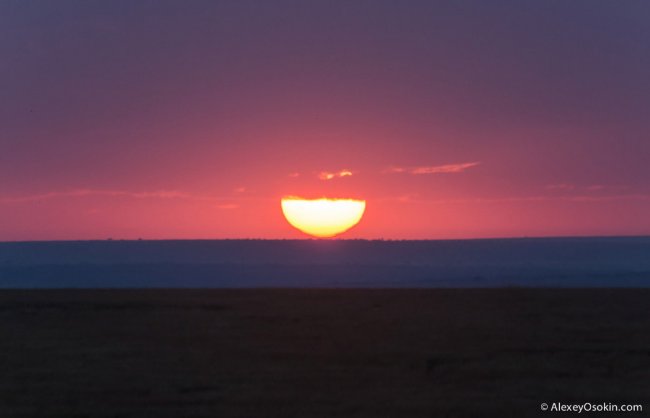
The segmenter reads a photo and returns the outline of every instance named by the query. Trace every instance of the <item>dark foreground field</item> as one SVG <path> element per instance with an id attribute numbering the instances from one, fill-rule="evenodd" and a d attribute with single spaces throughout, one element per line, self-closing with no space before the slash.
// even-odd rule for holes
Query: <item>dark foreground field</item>
<path id="1" fill-rule="evenodd" d="M 544 289 L 440 290 L 295 290 L 20 290 L 0 292 L 0 417 L 418 417 L 545 416 L 539 411 L 541 402 L 610 402 L 643 404 L 645 411 L 624 416 L 645 415 L 650 407 L 650 290 L 554 290 Z"/>

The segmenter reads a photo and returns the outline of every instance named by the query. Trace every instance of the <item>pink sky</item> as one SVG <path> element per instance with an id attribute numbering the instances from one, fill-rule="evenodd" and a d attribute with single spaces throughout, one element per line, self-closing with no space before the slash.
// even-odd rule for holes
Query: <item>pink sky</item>
<path id="1" fill-rule="evenodd" d="M 567 235 L 650 235 L 650 92 L 650 7 L 641 2 L 632 4 L 473 2 L 444 3 L 375 1 L 370 2 L 315 2 L 308 8 L 289 1 L 250 3 L 231 2 L 150 4 L 145 2 L 43 3 L 36 8 L 22 2 L 0 3 L 0 83 L 0 240 L 28 240 L 131 238 L 303 238 L 283 219 L 279 200 L 285 195 L 366 198 L 367 215 L 345 238 L 419 239 Z"/>

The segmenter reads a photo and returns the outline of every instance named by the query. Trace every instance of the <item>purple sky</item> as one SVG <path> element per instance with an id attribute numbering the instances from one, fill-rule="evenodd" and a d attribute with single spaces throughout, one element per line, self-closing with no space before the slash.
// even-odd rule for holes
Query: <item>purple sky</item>
<path id="1" fill-rule="evenodd" d="M 300 237 L 282 218 L 278 201 L 284 195 L 366 198 L 369 212 L 348 237 L 425 238 L 511 236 L 650 234 L 650 1 L 174 1 L 4 1 L 0 2 L 0 240 L 104 238 L 149 238 Z"/>

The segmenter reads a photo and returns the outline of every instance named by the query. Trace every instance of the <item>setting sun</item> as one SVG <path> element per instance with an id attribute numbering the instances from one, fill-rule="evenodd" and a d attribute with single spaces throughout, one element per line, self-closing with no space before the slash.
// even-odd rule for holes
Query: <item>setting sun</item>
<path id="1" fill-rule="evenodd" d="M 290 224 L 304 233 L 317 237 L 324 238 L 336 236 L 346 231 L 358 223 L 362 217 L 365 210 L 366 204 L 365 200 L 343 199 L 335 199 L 323 198 L 310 200 L 297 197 L 286 197 L 282 199 L 282 210 L 285 217 Z"/>

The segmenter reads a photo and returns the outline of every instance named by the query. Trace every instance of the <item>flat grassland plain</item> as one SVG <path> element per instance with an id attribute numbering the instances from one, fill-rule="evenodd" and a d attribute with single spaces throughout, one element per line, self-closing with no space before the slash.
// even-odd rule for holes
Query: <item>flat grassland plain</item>
<path id="1" fill-rule="evenodd" d="M 643 404 L 643 413 L 600 413 L 595 416 L 640 416 L 650 411 L 650 289 L 499 289 L 294 289 L 2 290 L 0 296 L 0 417 L 375 417 L 511 417 L 555 415 L 540 411 L 541 402 Z"/>

